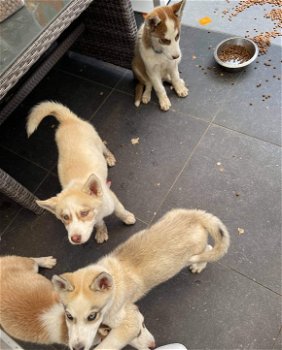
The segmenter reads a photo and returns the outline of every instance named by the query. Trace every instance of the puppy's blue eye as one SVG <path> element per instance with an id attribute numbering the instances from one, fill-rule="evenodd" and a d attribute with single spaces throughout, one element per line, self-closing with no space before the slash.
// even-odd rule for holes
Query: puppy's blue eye
<path id="1" fill-rule="evenodd" d="M 73 321 L 73 317 L 70 313 L 66 311 L 65 313 L 67 318 L 71 321 Z"/>
<path id="2" fill-rule="evenodd" d="M 94 321 L 96 319 L 97 315 L 97 313 L 92 313 L 88 316 L 87 320 L 90 321 Z"/>

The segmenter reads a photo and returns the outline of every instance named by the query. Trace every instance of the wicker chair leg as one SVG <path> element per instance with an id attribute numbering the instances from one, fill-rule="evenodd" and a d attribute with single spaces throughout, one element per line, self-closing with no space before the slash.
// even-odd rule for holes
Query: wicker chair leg
<path id="1" fill-rule="evenodd" d="M 0 192 L 1 192 L 5 195 L 14 200 L 19 204 L 28 209 L 32 211 L 36 214 L 41 214 L 44 210 L 38 206 L 34 201 L 38 198 L 35 196 L 23 186 L 19 183 L 3 170 L 1 168 L 0 170 Z"/>

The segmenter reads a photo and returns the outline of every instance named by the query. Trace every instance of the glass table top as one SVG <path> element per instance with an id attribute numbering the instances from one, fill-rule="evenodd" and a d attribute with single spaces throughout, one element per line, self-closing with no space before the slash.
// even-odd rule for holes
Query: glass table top
<path id="1" fill-rule="evenodd" d="M 70 4 L 72 0 L 25 0 L 25 5 L 19 10 L 0 24 L 0 75 L 8 69 L 15 61 L 38 37 L 50 23 L 52 23 L 61 12 Z"/>

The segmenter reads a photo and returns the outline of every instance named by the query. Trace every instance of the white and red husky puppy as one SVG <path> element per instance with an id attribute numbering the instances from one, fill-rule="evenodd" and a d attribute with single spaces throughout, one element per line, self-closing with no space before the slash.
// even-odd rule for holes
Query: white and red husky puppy
<path id="1" fill-rule="evenodd" d="M 37 273 L 38 267 L 51 268 L 56 264 L 56 260 L 52 257 L 30 258 L 15 256 L 4 256 L 0 258 L 0 325 L 9 335 L 20 340 L 34 343 L 45 344 L 49 344 L 58 343 L 67 345 L 69 342 L 68 317 L 63 306 L 60 302 L 51 282 L 45 277 Z M 139 350 L 149 350 L 149 348 L 155 346 L 154 338 L 145 326 L 143 316 L 134 304 L 132 307 L 132 323 L 137 326 L 136 337 L 130 340 L 130 345 Z M 92 346 L 98 344 L 110 333 L 111 329 L 107 326 L 101 324 L 95 337 L 90 341 Z M 91 323 L 91 320 L 86 320 L 84 328 L 87 329 L 87 323 Z M 82 347 L 71 347 L 72 350 L 82 349 Z"/>
<path id="2" fill-rule="evenodd" d="M 116 216 L 122 220 L 125 224 L 135 224 L 135 218 L 133 214 L 125 209 L 114 193 L 110 189 L 107 183 L 107 177 L 108 173 L 107 164 L 111 166 L 115 165 L 115 158 L 105 145 L 92 125 L 86 121 L 82 120 L 66 107 L 58 103 L 45 101 L 41 103 L 33 108 L 27 120 L 27 133 L 29 137 L 36 129 L 41 121 L 49 115 L 53 116 L 61 123 L 56 132 L 56 140 L 59 153 L 58 167 L 59 179 L 63 189 L 57 196 L 41 201 L 37 201 L 38 205 L 54 214 L 57 218 L 63 222 L 67 230 L 70 243 L 75 244 L 83 244 L 89 239 L 95 225 L 96 231 L 95 239 L 98 243 L 102 243 L 108 239 L 107 228 L 103 219 L 114 212 Z"/>
<path id="3" fill-rule="evenodd" d="M 115 349 L 120 349 L 138 334 L 139 330 L 135 320 L 134 303 L 157 285 L 170 279 L 188 265 L 193 273 L 200 273 L 206 266 L 208 262 L 216 261 L 226 254 L 229 246 L 229 235 L 225 226 L 217 217 L 200 210 L 193 210 L 177 209 L 169 212 L 152 226 L 133 235 L 112 252 L 95 263 L 71 273 L 66 273 L 52 278 L 53 283 L 60 296 L 61 301 L 65 305 L 68 321 L 70 346 L 75 348 L 78 344 L 85 350 L 89 350 L 101 323 L 107 324 L 112 329 L 109 334 L 94 350 Z M 208 244 L 209 233 L 215 242 L 213 247 Z M 92 322 L 85 324 L 85 318 L 91 317 Z"/>
<path id="4" fill-rule="evenodd" d="M 178 96 L 183 97 L 188 96 L 188 91 L 184 81 L 180 78 L 178 68 L 181 58 L 181 52 L 179 44 L 180 40 L 180 35 L 181 17 L 185 3 L 185 0 L 169 6 L 157 7 L 145 17 L 145 21 L 140 28 L 138 32 L 135 50 L 135 54 L 133 59 L 132 66 L 135 77 L 138 81 L 136 88 L 135 100 L 135 104 L 138 108 L 142 100 L 145 104 L 149 102 L 151 98 L 151 91 L 153 87 L 158 97 L 159 103 L 162 110 L 166 111 L 170 108 L 171 104 L 163 84 L 163 80 L 171 83 Z"/>

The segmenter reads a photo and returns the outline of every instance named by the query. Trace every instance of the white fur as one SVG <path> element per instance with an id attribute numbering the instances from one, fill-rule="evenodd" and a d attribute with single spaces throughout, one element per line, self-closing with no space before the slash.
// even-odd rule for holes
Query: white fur
<path id="1" fill-rule="evenodd" d="M 62 330 L 58 326 L 58 320 L 60 320 L 64 311 L 63 308 L 62 304 L 57 303 L 59 304 L 54 304 L 53 307 L 46 312 L 41 315 L 40 316 L 42 323 L 47 330 L 49 334 L 50 339 L 52 339 L 54 343 L 61 343 L 61 338 L 62 338 L 61 334 Z"/>
<path id="2" fill-rule="evenodd" d="M 66 107 L 58 103 L 45 101 L 41 103 L 33 108 L 28 118 L 27 125 L 27 132 L 29 136 L 35 131 L 38 125 L 46 116 L 53 115 L 61 123 L 56 132 L 56 140 L 59 152 L 58 169 L 59 177 L 63 190 L 56 196 L 43 201 L 37 201 L 38 205 L 51 212 L 59 219 L 63 222 L 68 232 L 68 237 L 71 244 L 84 244 L 90 237 L 94 227 L 96 228 L 96 239 L 98 243 L 102 243 L 108 239 L 107 229 L 104 223 L 103 219 L 114 212 L 125 224 L 135 224 L 135 219 L 134 215 L 126 210 L 112 191 L 107 184 L 107 178 L 108 174 L 107 165 L 111 166 L 115 165 L 115 158 L 105 145 L 92 125 L 78 117 Z M 90 214 L 85 217 L 79 215 L 85 210 Z M 66 215 L 71 219 L 63 219 Z"/>
<path id="3" fill-rule="evenodd" d="M 180 77 L 178 67 L 181 59 L 180 38 L 176 39 L 177 34 L 180 34 L 180 27 L 179 29 L 175 27 L 175 21 L 166 14 L 165 22 L 167 29 L 165 36 L 166 39 L 171 41 L 169 45 L 165 45 L 161 43 L 159 38 L 153 35 L 148 28 L 148 23 L 145 23 L 140 27 L 137 38 L 135 56 L 133 62 L 133 70 L 137 79 L 145 83 L 145 90 L 142 96 L 142 103 L 148 103 L 151 98 L 151 91 L 153 87 L 158 97 L 161 110 L 167 111 L 171 106 L 171 104 L 163 84 L 163 81 L 167 81 L 171 83 L 179 97 L 186 97 L 189 93 L 184 81 Z M 148 36 L 149 34 L 152 46 L 148 47 L 144 44 L 143 37 L 145 37 L 145 30 Z M 139 55 L 145 67 L 146 77 L 141 73 L 139 68 L 140 62 L 137 57 Z M 181 17 L 181 16 L 185 2 L 184 0 L 177 14 Z M 141 104 L 138 95 L 135 99 L 135 104 L 137 107 Z M 163 11 L 166 12 L 166 7 L 163 7 Z"/>

